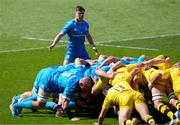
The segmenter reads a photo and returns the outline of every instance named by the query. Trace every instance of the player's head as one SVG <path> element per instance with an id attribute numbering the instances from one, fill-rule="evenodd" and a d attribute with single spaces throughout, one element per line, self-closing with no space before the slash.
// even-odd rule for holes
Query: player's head
<path id="1" fill-rule="evenodd" d="M 84 77 L 80 79 L 79 84 L 80 88 L 84 90 L 87 90 L 90 89 L 90 91 L 93 85 L 93 82 L 91 78 L 89 77 Z"/>
<path id="2" fill-rule="evenodd" d="M 85 9 L 81 6 L 76 6 L 75 9 L 75 20 L 78 22 L 82 21 L 84 17 Z"/>

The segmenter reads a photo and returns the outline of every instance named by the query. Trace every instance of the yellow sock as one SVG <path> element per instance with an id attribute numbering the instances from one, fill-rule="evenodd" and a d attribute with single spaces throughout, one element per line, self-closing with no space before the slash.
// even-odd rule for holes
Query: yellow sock
<path id="1" fill-rule="evenodd" d="M 156 123 L 151 115 L 146 115 L 145 118 L 146 123 L 150 124 L 151 125 L 155 125 Z"/>
<path id="2" fill-rule="evenodd" d="M 164 104 L 160 104 L 159 106 L 158 104 L 158 110 L 162 113 L 168 116 L 171 120 L 176 118 L 176 117 L 172 111 L 170 110 L 168 106 Z"/>
<path id="3" fill-rule="evenodd" d="M 180 102 L 178 102 L 180 101 L 176 102 L 175 106 L 176 104 L 176 109 L 179 110 L 180 110 Z"/>
<path id="4" fill-rule="evenodd" d="M 123 121 L 122 120 L 121 125 L 131 125 L 132 124 L 132 120 L 128 119 Z"/>

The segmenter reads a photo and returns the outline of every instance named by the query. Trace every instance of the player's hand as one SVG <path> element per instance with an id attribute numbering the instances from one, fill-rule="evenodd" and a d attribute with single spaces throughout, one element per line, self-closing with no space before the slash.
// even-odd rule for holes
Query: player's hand
<path id="1" fill-rule="evenodd" d="M 122 71 L 118 72 L 116 72 L 110 71 L 113 72 L 109 74 L 109 79 L 110 79 L 114 78 L 117 74 L 121 72 Z"/>
<path id="2" fill-rule="evenodd" d="M 98 50 L 97 49 L 94 45 L 92 48 L 95 52 L 95 55 L 98 56 L 99 54 Z"/>
<path id="3" fill-rule="evenodd" d="M 153 67 L 150 65 L 145 65 L 144 68 L 144 70 L 148 70 L 149 69 Z"/>
<path id="4" fill-rule="evenodd" d="M 99 56 L 99 52 L 95 52 L 95 55 L 98 56 Z"/>
<path id="5" fill-rule="evenodd" d="M 49 51 L 51 52 L 55 45 L 53 44 L 51 44 L 48 48 Z"/>

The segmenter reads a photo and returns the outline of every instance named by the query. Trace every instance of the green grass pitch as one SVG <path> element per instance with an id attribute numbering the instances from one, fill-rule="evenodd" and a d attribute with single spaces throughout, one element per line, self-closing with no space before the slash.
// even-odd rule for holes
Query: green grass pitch
<path id="1" fill-rule="evenodd" d="M 120 57 L 125 56 L 133 56 L 137 57 L 142 54 L 145 54 L 151 57 L 157 56 L 159 54 L 165 54 L 169 56 L 173 63 L 180 61 L 180 15 L 179 17 L 180 9 L 180 0 L 99 0 L 0 0 L 0 124 L 93 124 L 96 120 L 96 118 L 82 117 L 82 120 L 77 122 L 72 122 L 65 118 L 55 118 L 53 114 L 43 110 L 37 113 L 32 113 L 31 110 L 24 110 L 21 118 L 13 118 L 9 109 L 9 105 L 13 96 L 28 90 L 31 90 L 35 76 L 39 70 L 45 67 L 62 64 L 64 56 L 66 50 L 64 42 L 58 44 L 58 47 L 55 48 L 52 53 L 48 52 L 47 47 L 56 34 L 64 24 L 65 22 L 74 17 L 74 7 L 77 5 L 83 5 L 86 10 L 85 19 L 90 23 L 90 31 L 101 54 L 112 55 Z M 105 119 L 104 123 L 108 125 L 113 124 L 117 124 L 117 119 L 109 117 Z M 92 51 L 88 44 L 87 47 L 89 53 L 93 59 L 97 58 Z M 66 41 L 66 37 L 61 41 Z"/>

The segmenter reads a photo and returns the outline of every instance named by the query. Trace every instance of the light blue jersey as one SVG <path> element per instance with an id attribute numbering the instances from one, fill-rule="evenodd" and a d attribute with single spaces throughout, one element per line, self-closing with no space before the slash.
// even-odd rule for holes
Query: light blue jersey
<path id="1" fill-rule="evenodd" d="M 33 93 L 36 94 L 37 94 L 40 86 L 41 86 L 42 82 L 41 80 L 44 76 L 46 72 L 48 72 L 52 71 L 61 73 L 67 70 L 68 69 L 69 71 L 69 67 L 67 68 L 64 66 L 50 66 L 52 67 L 44 68 L 41 70 L 40 71 L 37 75 L 35 79 L 35 81 L 33 85 Z"/>
<path id="2" fill-rule="evenodd" d="M 94 78 L 96 75 L 95 71 L 97 67 L 101 65 L 101 63 L 105 60 L 101 60 L 99 61 L 95 64 L 90 67 L 85 71 L 84 76 L 91 77 L 89 78 Z M 106 72 L 107 71 L 111 68 L 111 65 L 106 65 L 108 66 L 104 66 L 103 65 L 102 70 Z"/>
<path id="3" fill-rule="evenodd" d="M 65 57 L 65 59 L 71 61 L 69 62 L 73 62 L 75 58 L 79 57 L 80 58 L 86 59 L 90 59 L 90 58 L 85 48 L 85 43 L 84 45 L 85 39 L 85 37 L 89 31 L 89 26 L 87 22 L 85 21 L 84 20 L 79 23 L 78 23 L 73 19 L 69 21 L 68 21 L 61 30 L 62 33 L 63 31 L 63 33 L 68 35 L 68 40 L 67 51 Z"/>
<path id="4" fill-rule="evenodd" d="M 134 58 L 134 56 L 131 60 L 121 59 L 120 58 L 120 62 L 126 65 L 129 64 L 134 64 L 144 62 L 146 60 L 143 58 Z"/>
<path id="5" fill-rule="evenodd" d="M 57 68 L 48 68 L 45 70 L 43 72 L 39 81 L 40 88 L 45 92 L 52 93 L 63 93 L 63 94 L 65 97 L 70 99 L 73 98 L 74 92 L 76 91 L 78 84 L 79 80 L 83 77 L 84 72 L 84 68 L 83 66 L 79 66 L 75 68 L 67 71 L 62 72 Z"/>

